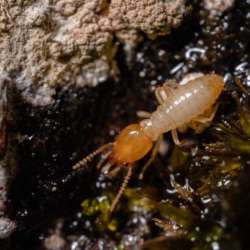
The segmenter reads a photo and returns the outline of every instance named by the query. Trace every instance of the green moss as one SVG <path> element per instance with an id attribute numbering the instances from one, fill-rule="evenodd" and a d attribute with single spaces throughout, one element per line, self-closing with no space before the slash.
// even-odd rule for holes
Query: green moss
<path id="1" fill-rule="evenodd" d="M 110 207 L 111 205 L 109 197 L 104 195 L 93 199 L 88 199 L 84 200 L 81 204 L 83 214 L 86 216 L 91 216 L 97 218 L 98 223 L 96 223 L 96 227 L 97 229 L 98 227 L 99 231 L 104 231 L 106 230 L 114 232 L 117 230 L 118 224 L 117 219 L 116 221 L 115 217 L 110 217 Z"/>
<path id="2" fill-rule="evenodd" d="M 145 214 L 150 214 L 150 218 L 157 218 L 163 224 L 157 224 L 157 220 L 153 221 L 163 230 L 166 222 L 166 230 L 170 230 L 173 237 L 184 239 L 194 245 L 192 250 L 208 249 L 212 249 L 212 243 L 216 244 L 223 240 L 225 228 L 218 225 L 216 221 L 220 218 L 223 207 L 222 201 L 213 202 L 213 197 L 218 198 L 223 195 L 224 190 L 231 184 L 245 166 L 244 159 L 250 152 L 250 114 L 246 108 L 238 107 L 242 111 L 221 118 L 217 124 L 213 124 L 206 132 L 208 135 L 203 145 L 203 136 L 200 144 L 195 144 L 195 148 L 182 148 L 175 146 L 168 157 L 160 162 L 163 167 L 159 167 L 151 176 L 146 171 L 143 182 L 136 181 L 135 183 L 137 188 L 126 188 L 122 198 L 118 204 L 114 213 L 110 216 L 110 206 L 117 189 L 113 185 L 109 191 L 102 191 L 102 195 L 93 199 L 84 200 L 81 205 L 83 214 L 91 218 L 94 223 L 96 230 L 103 233 L 109 232 L 119 234 L 118 228 L 124 225 L 124 218 L 130 218 L 131 214 L 141 211 Z M 117 249 L 124 249 L 123 243 L 118 243 Z M 160 182 L 155 185 L 154 185 L 156 177 Z M 173 190 L 167 194 L 166 189 Z M 171 232 L 171 225 L 175 226 Z M 208 198 L 208 202 L 202 202 Z M 133 174 L 136 176 L 136 169 Z M 152 224 L 153 220 L 147 224 Z"/>
<path id="3" fill-rule="evenodd" d="M 173 151 L 171 155 L 170 162 L 170 163 L 172 167 L 174 172 L 180 171 L 187 162 L 189 157 L 189 153 L 186 152 L 180 149 L 182 148 L 175 146 Z"/>
<path id="4" fill-rule="evenodd" d="M 153 190 L 146 189 L 142 189 L 138 190 L 128 189 L 125 193 L 126 197 L 130 197 L 129 201 L 129 205 L 130 209 L 134 206 L 138 206 L 144 209 L 149 212 L 157 213 L 162 217 L 172 221 L 174 221 L 179 225 L 186 228 L 191 227 L 196 219 L 194 214 L 190 211 L 190 209 L 184 207 L 178 208 L 174 206 L 167 202 L 157 202 L 156 200 L 148 198 L 148 192 Z M 140 197 L 138 197 L 138 194 L 140 194 Z"/>
<path id="5" fill-rule="evenodd" d="M 232 150 L 234 150 L 240 153 L 245 153 L 249 154 L 250 152 L 250 141 L 241 139 L 242 138 L 232 135 L 230 135 L 228 139 L 228 143 Z"/>
<path id="6" fill-rule="evenodd" d="M 240 119 L 239 119 L 241 127 L 245 134 L 250 137 L 250 113 L 246 110 L 241 110 L 240 115 Z"/>
<path id="7" fill-rule="evenodd" d="M 210 228 L 210 229 L 203 232 L 196 232 L 194 231 L 190 233 L 189 234 L 188 236 L 190 240 L 194 242 L 194 244 L 192 248 L 192 250 L 211 250 L 214 248 L 212 247 L 213 243 L 215 243 L 219 244 L 219 242 L 222 236 L 223 236 L 223 232 L 222 228 L 216 225 L 215 225 Z"/>
<path id="8" fill-rule="evenodd" d="M 191 210 L 185 207 L 178 208 L 168 203 L 160 203 L 158 206 L 159 211 L 162 217 L 163 217 L 170 220 L 170 221 L 174 221 L 179 225 L 185 228 L 190 228 L 193 226 L 196 219 L 194 214 L 191 211 Z"/>

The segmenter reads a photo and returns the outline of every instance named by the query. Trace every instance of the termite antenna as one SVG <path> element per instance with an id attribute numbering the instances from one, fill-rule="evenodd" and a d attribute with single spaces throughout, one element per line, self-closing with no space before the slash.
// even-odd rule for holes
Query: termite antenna
<path id="1" fill-rule="evenodd" d="M 112 203 L 110 210 L 110 212 L 111 214 L 114 210 L 124 191 L 127 186 L 128 183 L 130 178 L 131 178 L 132 172 L 132 166 L 128 166 L 128 170 L 123 182 L 115 198 Z"/>
<path id="2" fill-rule="evenodd" d="M 112 151 L 110 151 L 108 152 L 104 155 L 102 155 L 100 160 L 99 161 L 96 166 L 96 169 L 100 169 L 108 163 L 105 163 L 109 157 L 112 153 Z"/>
<path id="3" fill-rule="evenodd" d="M 100 147 L 93 152 L 89 154 L 89 155 L 85 157 L 74 165 L 72 168 L 74 170 L 76 170 L 85 166 L 86 166 L 86 164 L 92 160 L 95 156 L 101 153 L 108 148 L 109 148 L 114 144 L 112 143 L 108 143 Z"/>

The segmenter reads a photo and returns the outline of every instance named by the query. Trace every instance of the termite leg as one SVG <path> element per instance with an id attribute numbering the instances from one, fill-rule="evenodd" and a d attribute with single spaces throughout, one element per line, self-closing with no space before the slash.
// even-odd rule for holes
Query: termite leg
<path id="1" fill-rule="evenodd" d="M 170 87 L 166 85 L 166 83 L 161 87 L 156 88 L 155 93 L 156 98 L 159 103 L 162 104 L 166 101 L 169 96 L 173 95 L 173 89 Z"/>
<path id="2" fill-rule="evenodd" d="M 170 79 L 172 80 L 168 80 L 163 84 L 163 88 L 173 91 L 173 89 L 176 89 L 179 85 L 176 80 Z"/>
<path id="3" fill-rule="evenodd" d="M 177 146 L 182 147 L 188 145 L 188 141 L 186 140 L 181 140 L 180 142 L 178 135 L 178 133 L 176 129 L 175 129 L 171 130 L 171 132 L 172 138 L 174 142 Z"/>
<path id="4" fill-rule="evenodd" d="M 136 111 L 138 112 L 136 113 L 139 118 L 150 118 L 151 117 L 151 113 L 150 113 L 146 111 L 138 110 L 140 111 Z"/>
<path id="5" fill-rule="evenodd" d="M 157 100 L 160 104 L 163 104 L 164 102 L 167 98 L 167 96 L 165 92 L 162 88 L 163 87 L 160 87 L 156 89 L 155 92 L 155 96 Z"/>
<path id="6" fill-rule="evenodd" d="M 106 172 L 109 177 L 113 177 L 114 176 L 120 171 L 121 167 L 122 166 L 117 166 L 113 167 L 115 168 L 110 171 L 111 167 L 115 166 L 114 165 L 111 165 L 109 168 L 108 173 Z"/>
<path id="7" fill-rule="evenodd" d="M 104 175 L 109 175 L 110 174 L 110 170 L 114 165 L 114 163 L 109 161 L 107 162 L 106 162 L 104 166 L 102 168 L 102 173 L 106 174 Z"/>
<path id="8" fill-rule="evenodd" d="M 218 102 L 217 104 L 208 109 L 204 112 L 205 113 L 201 115 L 196 118 L 195 117 L 195 121 L 202 123 L 212 122 L 211 121 L 213 120 L 216 113 L 219 105 L 218 106 Z"/>
<path id="9" fill-rule="evenodd" d="M 104 155 L 102 155 L 101 159 L 99 161 L 96 166 L 97 169 L 99 169 L 103 166 L 105 162 L 111 154 L 113 152 L 111 151 L 109 152 L 108 152 Z"/>
<path id="10" fill-rule="evenodd" d="M 194 130 L 197 134 L 201 133 L 209 126 L 211 122 L 214 118 L 215 115 L 218 108 L 218 104 L 216 104 L 216 105 L 208 109 L 201 115 L 200 115 L 194 119 L 190 122 L 189 122 L 188 126 Z"/>
<path id="11" fill-rule="evenodd" d="M 145 172 L 155 159 L 157 155 L 160 144 L 162 140 L 162 136 L 160 136 L 156 142 L 153 148 L 151 155 L 149 159 L 143 167 L 140 173 L 139 178 L 141 181 L 144 177 L 144 174 Z"/>
<path id="12" fill-rule="evenodd" d="M 128 183 L 130 178 L 131 178 L 132 172 L 132 166 L 127 166 L 128 170 L 123 182 L 116 196 L 111 205 L 110 212 L 112 213 L 114 210 L 124 191 L 127 186 Z"/>
<path id="13" fill-rule="evenodd" d="M 97 155 L 101 153 L 112 146 L 113 144 L 114 143 L 110 143 L 106 144 L 100 147 L 96 150 L 87 156 L 85 157 L 74 165 L 72 168 L 74 170 L 81 168 L 86 166 L 88 162 L 89 162 Z"/>

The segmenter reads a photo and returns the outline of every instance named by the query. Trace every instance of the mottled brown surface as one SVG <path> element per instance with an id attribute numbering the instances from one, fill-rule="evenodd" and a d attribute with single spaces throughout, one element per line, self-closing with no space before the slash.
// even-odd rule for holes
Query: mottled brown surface
<path id="1" fill-rule="evenodd" d="M 99 82 L 105 81 L 115 68 L 113 59 L 116 52 L 117 40 L 135 46 L 144 32 L 149 38 L 169 33 L 171 28 L 176 27 L 181 21 L 185 8 L 185 0 L 171 0 L 165 1 L 149 0 L 113 0 L 109 2 L 105 0 L 96 0 L 74 1 L 63 0 L 54 2 L 41 0 L 33 1 L 14 1 L 2 0 L 0 4 L 0 74 L 13 74 L 13 77 L 26 100 L 36 105 L 46 105 L 53 102 L 55 91 L 52 86 L 75 84 L 79 86 L 89 85 L 94 86 Z"/>

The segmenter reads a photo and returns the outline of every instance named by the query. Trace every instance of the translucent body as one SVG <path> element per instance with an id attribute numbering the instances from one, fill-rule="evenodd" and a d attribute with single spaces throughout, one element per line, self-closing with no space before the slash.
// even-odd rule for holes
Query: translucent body
<path id="1" fill-rule="evenodd" d="M 112 151 L 112 153 L 111 160 L 117 164 L 121 164 L 132 163 L 140 159 L 144 156 L 151 150 L 153 143 L 151 139 L 146 135 L 142 129 L 139 124 L 131 124 L 122 130 L 115 142 Z"/>
<path id="2" fill-rule="evenodd" d="M 152 140 L 156 140 L 160 135 L 188 123 L 193 119 L 198 116 L 202 114 L 213 105 L 221 93 L 224 87 L 224 83 L 223 79 L 219 76 L 215 74 L 209 74 L 190 81 L 185 85 L 180 86 L 172 91 L 171 95 L 168 96 L 165 102 L 161 105 L 152 113 L 150 118 L 141 121 L 140 124 L 144 131 Z"/>

